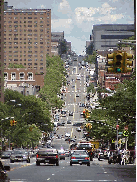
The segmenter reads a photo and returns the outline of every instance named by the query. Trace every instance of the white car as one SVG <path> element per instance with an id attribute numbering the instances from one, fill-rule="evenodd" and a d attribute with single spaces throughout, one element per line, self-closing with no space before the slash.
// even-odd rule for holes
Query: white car
<path id="1" fill-rule="evenodd" d="M 67 133 L 66 132 L 65 137 L 70 137 L 70 135 L 71 134 Z"/>

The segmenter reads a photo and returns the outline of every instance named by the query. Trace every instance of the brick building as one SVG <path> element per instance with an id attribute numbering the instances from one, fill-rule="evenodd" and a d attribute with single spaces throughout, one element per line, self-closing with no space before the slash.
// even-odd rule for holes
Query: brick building
<path id="1" fill-rule="evenodd" d="M 27 68 L 7 68 L 9 69 L 4 69 L 4 87 L 5 89 L 10 88 L 8 89 L 16 90 L 22 93 L 22 91 L 25 87 L 26 89 L 26 91 L 27 95 L 32 95 L 36 95 L 37 91 L 39 91 L 44 85 L 44 75 L 38 74 L 37 73 L 35 69 Z M 22 94 L 24 94 L 26 95 L 25 93 Z M 28 89 L 28 93 L 27 91 Z M 32 94 L 33 93 L 35 94 Z"/>
<path id="2" fill-rule="evenodd" d="M 4 0 L 1 0 L 0 3 L 0 101 L 3 102 L 4 102 L 4 80 L 3 76 L 4 72 Z"/>
<path id="3" fill-rule="evenodd" d="M 16 63 L 24 66 L 27 68 L 31 68 L 35 69 L 38 73 L 45 74 L 46 72 L 46 56 L 47 54 L 51 55 L 51 9 L 15 9 L 14 10 L 12 6 L 7 6 L 7 4 L 5 4 L 4 19 L 4 62 L 5 68 L 9 68 L 8 67 L 10 63 Z"/>

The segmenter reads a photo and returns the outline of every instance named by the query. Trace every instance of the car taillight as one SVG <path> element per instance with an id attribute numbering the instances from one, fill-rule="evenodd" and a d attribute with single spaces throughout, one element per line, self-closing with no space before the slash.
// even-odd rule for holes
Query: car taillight
<path id="1" fill-rule="evenodd" d="M 58 155 L 56 155 L 56 158 L 58 158 Z"/>
<path id="2" fill-rule="evenodd" d="M 76 159 L 76 157 L 71 157 L 71 159 Z"/>
<path id="3" fill-rule="evenodd" d="M 38 158 L 39 157 L 37 153 L 36 158 Z"/>
<path id="4" fill-rule="evenodd" d="M 89 160 L 89 157 L 85 157 L 86 160 Z"/>

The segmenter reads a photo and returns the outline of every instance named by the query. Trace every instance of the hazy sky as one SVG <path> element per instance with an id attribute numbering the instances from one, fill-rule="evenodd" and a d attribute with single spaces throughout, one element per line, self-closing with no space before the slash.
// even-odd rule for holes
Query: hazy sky
<path id="1" fill-rule="evenodd" d="M 60 31 L 60 32 L 64 31 L 65 38 L 67 41 L 71 41 L 72 49 L 73 50 L 78 54 L 84 54 L 85 52 L 86 40 L 90 40 L 90 34 L 92 34 L 93 25 L 98 24 L 133 24 L 134 22 L 134 0 L 78 0 L 7 0 L 9 6 L 10 5 L 11 5 L 15 8 L 33 8 L 31 9 L 42 8 L 51 9 L 51 18 L 52 18 L 51 22 L 52 32 Z"/>

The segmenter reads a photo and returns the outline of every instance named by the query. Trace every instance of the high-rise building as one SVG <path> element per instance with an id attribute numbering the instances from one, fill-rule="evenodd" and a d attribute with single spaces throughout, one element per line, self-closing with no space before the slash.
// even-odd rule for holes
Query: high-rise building
<path id="1" fill-rule="evenodd" d="M 93 38 L 94 50 L 104 50 L 104 51 L 108 50 L 112 48 L 113 49 L 117 49 L 117 45 L 119 40 L 126 39 L 132 36 L 134 36 L 135 33 L 134 24 L 101 24 L 99 25 L 93 25 L 93 31 L 92 29 Z"/>
<path id="2" fill-rule="evenodd" d="M 16 63 L 20 65 L 22 65 L 27 68 L 33 68 L 37 70 L 37 73 L 44 74 L 46 73 L 46 55 L 51 55 L 51 9 L 13 9 L 12 6 L 7 6 L 6 4 L 5 8 L 6 6 L 4 13 L 4 68 L 8 68 L 9 64 L 12 63 Z"/>
<path id="3" fill-rule="evenodd" d="M 3 102 L 4 102 L 4 0 L 0 0 L 0 101 Z"/>

